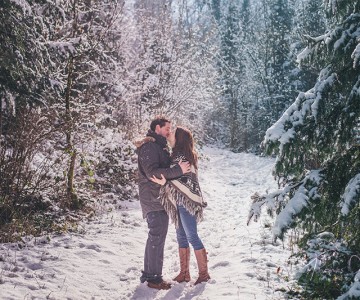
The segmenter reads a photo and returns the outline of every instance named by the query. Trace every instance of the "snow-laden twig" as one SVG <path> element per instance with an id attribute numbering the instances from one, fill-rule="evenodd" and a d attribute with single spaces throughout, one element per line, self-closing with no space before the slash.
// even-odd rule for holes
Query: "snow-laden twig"
<path id="1" fill-rule="evenodd" d="M 360 187 L 360 173 L 359 173 L 350 180 L 345 189 L 345 191 L 343 195 L 342 194 L 341 213 L 344 216 L 348 215 L 354 203 L 354 202 L 359 201 Z"/>
<path id="2" fill-rule="evenodd" d="M 355 299 L 359 299 L 360 297 L 360 268 L 354 278 L 354 281 L 349 290 L 344 294 L 338 297 L 337 300 Z"/>
<path id="3" fill-rule="evenodd" d="M 299 182 L 293 185 L 285 186 L 284 189 L 276 191 L 270 194 L 261 196 L 257 193 L 256 193 L 250 197 L 253 201 L 250 210 L 247 223 L 248 225 L 253 218 L 255 222 L 259 219 L 263 205 L 266 204 L 270 216 L 274 211 L 281 210 L 276 218 L 273 230 L 274 236 L 278 237 L 282 236 L 282 234 L 294 221 L 294 217 L 300 213 L 302 209 L 308 206 L 309 201 L 317 197 L 317 189 L 320 184 L 322 179 L 321 170 L 312 170 Z M 290 196 L 291 193 L 292 197 L 287 201 L 286 201 Z"/>

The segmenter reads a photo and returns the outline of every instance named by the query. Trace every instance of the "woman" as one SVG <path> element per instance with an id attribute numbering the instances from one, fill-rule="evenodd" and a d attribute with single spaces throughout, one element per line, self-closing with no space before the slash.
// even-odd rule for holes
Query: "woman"
<path id="1" fill-rule="evenodd" d="M 171 156 L 172 164 L 176 164 L 182 161 L 188 161 L 191 165 L 191 171 L 183 175 L 179 178 L 167 181 L 162 174 L 160 179 L 154 177 L 150 179 L 154 182 L 163 185 L 160 192 L 160 199 L 165 209 L 175 224 L 176 228 L 177 239 L 179 246 L 180 268 L 180 273 L 173 279 L 178 282 L 190 282 L 190 277 L 189 268 L 190 252 L 189 243 L 193 246 L 198 266 L 199 276 L 195 284 L 208 281 L 210 277 L 208 273 L 207 260 L 207 254 L 202 242 L 197 233 L 197 222 L 201 221 L 203 217 L 203 209 L 206 205 L 202 197 L 201 191 L 198 183 L 197 170 L 197 155 L 194 149 L 194 142 L 192 134 L 188 129 L 181 127 L 177 127 L 175 133 L 171 133 L 167 139 L 172 149 L 172 154 Z"/>

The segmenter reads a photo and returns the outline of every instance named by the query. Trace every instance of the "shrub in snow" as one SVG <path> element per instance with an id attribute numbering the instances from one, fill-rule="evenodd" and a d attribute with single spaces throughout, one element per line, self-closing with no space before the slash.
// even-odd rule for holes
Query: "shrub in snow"
<path id="1" fill-rule="evenodd" d="M 91 148 L 91 142 L 101 144 L 105 134 L 98 129 L 118 126 L 112 119 L 113 104 L 118 101 L 122 93 L 118 83 L 120 71 L 119 46 L 122 40 L 113 33 L 120 30 L 122 8 L 113 1 L 76 1 L 71 3 L 67 1 L 19 1 L 5 0 L 0 2 L 0 16 L 2 21 L 0 25 L 1 53 L 5 59 L 0 62 L 3 79 L 0 83 L 0 229 L 3 231 L 0 238 L 6 240 L 26 234 L 36 235 L 45 230 L 56 230 L 65 228 L 62 216 L 66 214 L 69 222 L 75 222 L 76 218 L 71 210 L 87 207 L 91 209 L 104 192 L 111 190 L 115 198 L 133 197 L 131 184 L 126 184 L 124 178 L 133 179 L 129 145 L 114 134 L 111 147 L 109 144 Z M 109 169 L 113 170 L 113 178 L 106 177 Z M 110 120 L 106 125 L 105 119 Z M 103 188 L 107 184 L 109 189 Z"/>

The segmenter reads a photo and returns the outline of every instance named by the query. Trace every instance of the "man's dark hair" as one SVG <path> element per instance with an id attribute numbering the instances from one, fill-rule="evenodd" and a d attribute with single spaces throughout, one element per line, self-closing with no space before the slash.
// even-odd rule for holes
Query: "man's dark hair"
<path id="1" fill-rule="evenodd" d="M 155 117 L 157 118 L 153 119 L 150 125 L 150 129 L 153 131 L 155 131 L 156 126 L 159 125 L 161 128 L 165 126 L 167 122 L 168 123 L 171 123 L 171 121 L 164 117 Z"/>

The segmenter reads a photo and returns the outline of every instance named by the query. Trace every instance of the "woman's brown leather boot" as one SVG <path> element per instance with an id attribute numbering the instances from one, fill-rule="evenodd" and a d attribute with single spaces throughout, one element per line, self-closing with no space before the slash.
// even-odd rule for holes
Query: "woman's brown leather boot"
<path id="1" fill-rule="evenodd" d="M 199 276 L 195 283 L 195 285 L 200 283 L 203 282 L 207 282 L 210 278 L 209 274 L 208 273 L 208 269 L 207 262 L 208 262 L 207 258 L 207 254 L 205 248 L 199 250 L 195 250 L 195 254 L 198 266 L 199 274 Z"/>
<path id="2" fill-rule="evenodd" d="M 189 247 L 187 248 L 179 248 L 180 268 L 180 272 L 173 280 L 179 282 L 177 283 L 185 282 L 189 282 L 190 280 L 189 266 L 190 256 L 190 249 Z"/>

